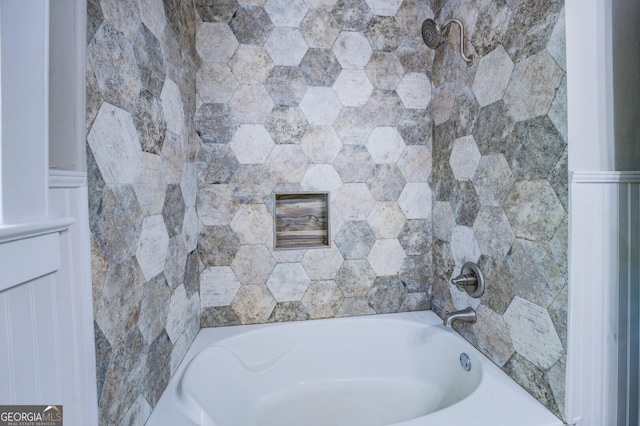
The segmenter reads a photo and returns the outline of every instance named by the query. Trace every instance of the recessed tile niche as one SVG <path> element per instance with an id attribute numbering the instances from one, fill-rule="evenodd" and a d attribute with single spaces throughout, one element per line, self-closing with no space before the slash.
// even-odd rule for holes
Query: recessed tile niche
<path id="1" fill-rule="evenodd" d="M 274 249 L 279 250 L 300 249 L 330 247 L 329 214 L 329 193 L 282 193 L 274 195 L 275 213 L 274 228 Z"/>

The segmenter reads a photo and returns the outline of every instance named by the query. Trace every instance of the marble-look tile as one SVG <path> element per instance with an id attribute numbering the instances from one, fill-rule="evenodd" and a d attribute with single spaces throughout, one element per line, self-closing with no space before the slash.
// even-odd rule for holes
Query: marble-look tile
<path id="1" fill-rule="evenodd" d="M 264 123 L 275 105 L 265 88 L 263 84 L 241 84 L 236 90 L 229 102 L 228 106 L 233 114 L 240 123 Z"/>
<path id="2" fill-rule="evenodd" d="M 188 342 L 184 333 L 174 344 L 171 356 L 171 361 L 170 366 L 171 374 L 173 375 L 182 361 L 186 353 L 189 348 L 191 342 Z"/>
<path id="3" fill-rule="evenodd" d="M 544 50 L 517 63 L 515 67 L 510 81 L 505 92 L 504 101 L 511 116 L 517 121 L 522 121 L 547 113 L 555 96 L 555 92 L 562 80 L 563 73 L 551 56 Z"/>
<path id="4" fill-rule="evenodd" d="M 363 107 L 366 104 L 374 88 L 363 70 L 343 69 L 333 85 L 333 89 L 343 106 Z"/>
<path id="5" fill-rule="evenodd" d="M 534 241 L 550 241 L 566 214 L 554 191 L 547 180 L 532 180 L 530 181 L 516 181 L 504 204 L 504 209 L 514 232 L 517 237 Z"/>
<path id="6" fill-rule="evenodd" d="M 164 116 L 161 101 L 149 92 L 144 90 L 141 91 L 132 114 L 133 123 L 136 127 L 143 151 L 153 154 L 160 154 L 162 151 L 162 147 L 167 129 L 167 124 L 164 120 Z"/>
<path id="7" fill-rule="evenodd" d="M 332 126 L 313 125 L 308 127 L 300 143 L 300 146 L 306 155 L 310 163 L 314 164 L 331 163 L 335 160 L 342 147 L 342 143 Z"/>
<path id="8" fill-rule="evenodd" d="M 140 25 L 138 29 L 134 42 L 134 52 L 140 72 L 142 86 L 155 96 L 159 98 L 165 79 L 166 75 L 160 42 L 146 25 Z"/>
<path id="9" fill-rule="evenodd" d="M 303 136 L 309 124 L 302 109 L 294 106 L 278 105 L 270 113 L 265 123 L 265 127 L 273 139 L 276 144 L 297 144 Z"/>
<path id="10" fill-rule="evenodd" d="M 405 215 L 407 219 L 431 219 L 432 195 L 431 189 L 428 183 L 412 182 L 407 182 L 398 199 L 398 203 Z"/>
<path id="11" fill-rule="evenodd" d="M 226 225 L 231 221 L 236 212 L 239 207 L 239 202 L 234 194 L 233 188 L 229 185 L 207 185 L 199 189 L 198 193 L 197 206 L 199 218 L 205 226 L 220 225 Z"/>
<path id="12" fill-rule="evenodd" d="M 337 246 L 333 245 L 332 247 L 319 249 L 308 250 L 302 259 L 301 264 L 305 270 L 310 279 L 315 280 L 332 280 L 335 276 L 342 265 L 344 258 Z"/>
<path id="13" fill-rule="evenodd" d="M 351 260 L 345 260 L 342 266 L 336 275 L 335 282 L 342 292 L 343 296 L 348 298 L 355 297 L 361 297 L 366 295 L 376 279 L 376 275 L 366 259 L 355 259 Z"/>
<path id="14" fill-rule="evenodd" d="M 451 275 L 451 271 L 455 268 L 455 264 L 451 254 L 450 243 L 439 240 L 434 240 L 433 251 L 433 281 L 429 290 L 431 296 L 432 306 L 432 310 L 441 317 L 443 318 L 446 312 L 449 312 L 455 309 L 451 299 L 449 279 Z"/>
<path id="15" fill-rule="evenodd" d="M 279 322 L 302 321 L 310 320 L 311 318 L 304 305 L 301 301 L 290 301 L 286 302 L 281 302 L 277 303 L 271 315 L 267 321 L 269 323 Z"/>
<path id="16" fill-rule="evenodd" d="M 278 183 L 287 183 L 298 184 L 304 175 L 309 165 L 307 159 L 302 150 L 298 145 L 285 145 L 279 144 L 274 147 L 265 164 L 269 172 Z"/>
<path id="17" fill-rule="evenodd" d="M 200 276 L 200 289 L 201 301 L 203 309 L 211 307 L 226 306 L 230 305 L 234 298 L 241 284 L 230 267 L 224 266 L 222 267 L 210 267 L 203 270 Z"/>
<path id="18" fill-rule="evenodd" d="M 374 90 L 364 106 L 363 109 L 368 119 L 375 126 L 396 126 L 400 120 L 405 110 L 401 99 L 395 91 Z"/>
<path id="19" fill-rule="evenodd" d="M 564 355 L 550 370 L 546 372 L 546 378 L 553 393 L 558 410 L 561 415 L 565 412 L 565 402 L 566 370 L 566 355 Z"/>
<path id="20" fill-rule="evenodd" d="M 325 9 L 311 9 L 308 13 L 300 25 L 300 31 L 310 48 L 324 48 L 328 49 L 332 47 L 341 31 L 340 26 L 331 12 Z"/>
<path id="21" fill-rule="evenodd" d="M 564 7 L 559 14 L 555 25 L 547 44 L 546 49 L 560 67 L 564 70 L 566 70 L 566 35 L 565 10 Z"/>
<path id="22" fill-rule="evenodd" d="M 387 52 L 392 52 L 396 50 L 399 44 L 402 35 L 402 31 L 396 20 L 391 16 L 374 16 L 369 22 L 364 32 L 373 50 Z"/>
<path id="23" fill-rule="evenodd" d="M 427 220 L 408 220 L 405 224 L 400 233 L 398 239 L 406 254 L 410 256 L 415 256 L 429 254 L 431 250 L 433 235 L 432 236 L 431 222 Z"/>
<path id="24" fill-rule="evenodd" d="M 299 68 L 305 77 L 306 83 L 310 86 L 332 87 L 341 71 L 341 67 L 333 52 L 329 49 L 312 48 L 307 51 L 300 64 Z"/>
<path id="25" fill-rule="evenodd" d="M 136 186 L 147 186 L 151 189 L 156 190 L 161 189 L 164 194 L 164 184 L 178 184 L 181 182 L 187 154 L 183 149 L 183 138 L 167 131 L 159 158 L 152 154 L 144 153 L 142 158 L 143 166 L 147 171 L 152 168 L 160 167 L 159 173 L 163 176 L 160 182 L 154 182 L 142 174 L 137 179 Z M 146 198 L 154 198 L 147 195 L 143 195 L 141 191 L 137 191 L 139 199 Z M 152 175 L 158 172 L 153 171 Z"/>
<path id="26" fill-rule="evenodd" d="M 181 189 L 179 185 L 171 184 L 167 186 L 164 205 L 162 211 L 162 215 L 169 237 L 173 237 L 182 233 L 182 227 L 186 208 L 184 202 Z"/>
<path id="27" fill-rule="evenodd" d="M 297 106 L 306 92 L 307 88 L 306 79 L 301 70 L 297 67 L 291 67 L 275 66 L 271 73 L 264 84 L 268 92 L 276 105 Z"/>
<path id="28" fill-rule="evenodd" d="M 375 172 L 372 178 L 367 181 L 367 185 L 371 193 L 376 201 L 397 201 L 406 182 L 397 165 L 393 164 L 378 164 L 375 168 Z"/>
<path id="29" fill-rule="evenodd" d="M 88 0 L 86 7 L 87 22 L 86 37 L 86 44 L 88 45 L 93 39 L 97 31 L 102 24 L 104 20 L 104 16 L 101 5 L 99 0 Z"/>
<path id="30" fill-rule="evenodd" d="M 242 204 L 239 208 L 230 224 L 231 229 L 235 232 L 241 244 L 264 244 L 271 235 L 273 230 L 273 219 L 271 214 L 267 209 L 264 204 Z"/>
<path id="31" fill-rule="evenodd" d="M 453 131 L 456 137 L 471 135 L 480 107 L 472 90 L 467 88 L 462 91 L 457 97 L 451 111 L 450 123 L 453 125 Z"/>
<path id="32" fill-rule="evenodd" d="M 271 294 L 266 285 L 243 285 L 240 288 L 231 306 L 243 324 L 266 323 L 277 303 Z"/>
<path id="33" fill-rule="evenodd" d="M 146 398 L 141 393 L 118 424 L 121 426 L 131 426 L 135 425 L 144 424 L 150 416 L 153 410 L 152 406 L 148 403 Z"/>
<path id="34" fill-rule="evenodd" d="M 401 99 L 404 105 L 408 109 L 426 109 L 430 102 L 432 94 L 431 83 L 428 77 L 422 73 L 407 73 L 400 82 L 397 88 L 397 92 Z"/>
<path id="35" fill-rule="evenodd" d="M 501 206 L 510 191 L 515 179 L 511 170 L 503 154 L 497 154 L 484 156 L 480 160 L 475 174 L 473 177 L 473 182 L 481 205 L 498 207 Z"/>
<path id="36" fill-rule="evenodd" d="M 344 298 L 341 291 L 333 280 L 326 280 L 322 281 L 312 281 L 308 287 L 302 299 L 304 305 L 311 318 L 315 319 L 335 317 L 342 303 Z"/>
<path id="37" fill-rule="evenodd" d="M 233 73 L 241 84 L 257 84 L 264 83 L 274 67 L 273 63 L 266 51 L 262 46 L 241 44 L 237 49 L 230 60 L 228 65 L 232 68 Z"/>
<path id="38" fill-rule="evenodd" d="M 398 237 L 406 222 L 403 212 L 395 201 L 389 202 L 377 202 L 366 220 L 377 239 L 386 238 L 398 238 Z"/>
<path id="39" fill-rule="evenodd" d="M 368 261 L 376 275 L 381 276 L 397 275 L 404 262 L 406 255 L 400 243 L 397 239 L 377 239 L 373 245 L 367 257 Z"/>
<path id="40" fill-rule="evenodd" d="M 136 258 L 146 280 L 150 280 L 163 271 L 169 240 L 169 236 L 166 229 L 162 215 L 146 216 L 143 221 L 142 228 L 136 251 Z"/>
<path id="41" fill-rule="evenodd" d="M 567 107 L 567 87 L 566 74 L 556 92 L 556 95 L 548 112 L 548 116 L 555 126 L 558 131 L 562 136 L 566 143 L 568 140 Z"/>
<path id="42" fill-rule="evenodd" d="M 245 124 L 240 126 L 234 135 L 231 141 L 230 146 L 234 153 L 240 164 L 261 164 L 265 162 L 274 146 L 274 141 L 264 125 L 258 124 Z"/>
<path id="43" fill-rule="evenodd" d="M 339 113 L 342 105 L 335 91 L 328 87 L 309 87 L 306 93 L 300 103 L 300 108 L 305 115 L 309 123 L 313 125 L 332 125 Z"/>
<path id="44" fill-rule="evenodd" d="M 273 29 L 273 23 L 263 7 L 259 6 L 252 6 L 249 5 L 238 8 L 229 22 L 229 26 L 237 39 L 241 44 L 252 45 L 263 45 Z"/>
<path id="45" fill-rule="evenodd" d="M 185 270 L 183 282 L 187 296 L 191 300 L 196 292 L 199 299 L 200 281 L 200 261 L 196 248 L 188 252 L 185 264 Z"/>
<path id="46" fill-rule="evenodd" d="M 427 146 L 419 145 L 414 145 L 410 146 L 407 146 L 397 162 L 398 167 L 405 178 L 409 182 L 430 182 L 432 173 L 432 162 L 431 151 Z"/>
<path id="47" fill-rule="evenodd" d="M 343 301 L 337 313 L 336 312 L 336 317 L 360 316 L 365 315 L 375 315 L 376 313 L 375 309 L 371 305 L 367 297 L 361 296 L 363 297 L 346 297 Z"/>
<path id="48" fill-rule="evenodd" d="M 471 41 L 477 52 L 480 56 L 484 56 L 499 46 L 503 39 L 508 27 L 512 14 L 512 10 L 509 6 L 507 1 L 503 0 L 486 2 L 486 4 L 478 5 L 479 9 L 478 17 L 476 21 L 475 30 L 471 36 Z"/>
<path id="49" fill-rule="evenodd" d="M 237 237 L 229 226 L 219 225 L 214 226 L 203 226 L 200 231 L 198 242 L 198 252 L 205 267 L 216 266 L 229 266 L 234 260 L 236 255 L 240 248 L 240 243 Z"/>
<path id="50" fill-rule="evenodd" d="M 541 179 L 548 178 L 563 154 L 567 143 L 558 132 L 550 119 L 546 115 L 526 121 L 516 123 L 511 135 L 507 141 L 507 146 L 505 150 L 505 156 L 510 165 L 516 179 Z"/>
<path id="51" fill-rule="evenodd" d="M 472 228 L 465 226 L 457 225 L 454 229 L 451 238 L 451 253 L 456 266 L 460 267 L 467 262 L 477 262 L 481 254 L 481 253 Z"/>
<path id="52" fill-rule="evenodd" d="M 336 235 L 334 241 L 335 244 L 345 259 L 359 259 L 366 258 L 377 238 L 366 221 L 349 221 L 344 223 Z"/>
<path id="53" fill-rule="evenodd" d="M 266 284 L 272 294 L 278 302 L 300 301 L 311 281 L 301 263 L 281 263 L 276 265 L 268 279 Z"/>
<path id="54" fill-rule="evenodd" d="M 165 261 L 164 274 L 171 289 L 173 290 L 184 283 L 184 277 L 186 270 L 186 265 L 188 253 L 185 247 L 184 235 L 179 235 L 169 239 L 168 253 Z"/>
<path id="55" fill-rule="evenodd" d="M 363 32 L 369 21 L 372 19 L 373 15 L 369 7 L 364 0 L 338 0 L 333 9 L 336 19 L 344 31 L 356 31 Z"/>
<path id="56" fill-rule="evenodd" d="M 488 256 L 482 255 L 477 263 L 485 278 L 486 285 L 483 303 L 492 310 L 503 316 L 516 293 L 511 279 L 504 279 L 508 276 L 508 272 L 504 264 L 503 260 Z"/>
<path id="57" fill-rule="evenodd" d="M 507 273 L 512 277 L 512 284 L 518 295 L 543 307 L 549 306 L 566 283 L 565 277 L 557 266 L 547 245 L 520 239 L 515 242 L 511 251 L 504 261 Z"/>
<path id="58" fill-rule="evenodd" d="M 504 319 L 510 334 L 515 350 L 521 355 L 540 369 L 546 370 L 552 367 L 564 353 L 562 345 L 547 310 L 526 300 L 516 296 L 504 315 Z"/>
<path id="59" fill-rule="evenodd" d="M 107 103 L 103 103 L 100 109 L 90 132 L 86 137 L 105 184 L 129 184 L 134 183 L 137 171 L 140 165 L 141 153 L 141 147 L 136 128 L 130 113 Z"/>
<path id="60" fill-rule="evenodd" d="M 197 133 L 204 143 L 210 144 L 215 143 L 220 143 L 225 144 L 231 141 L 232 138 L 239 126 L 238 122 L 234 116 L 235 112 L 225 104 L 217 103 L 215 104 L 204 104 L 198 109 L 194 119 Z"/>
<path id="61" fill-rule="evenodd" d="M 390 0 L 392 1 L 384 0 L 367 0 L 367 3 L 371 10 L 375 15 L 382 16 L 386 16 L 393 17 L 399 9 L 401 4 L 403 3 L 402 0 Z"/>
<path id="62" fill-rule="evenodd" d="M 167 284 L 166 279 L 163 274 L 159 274 L 146 283 L 141 304 L 138 322 L 138 326 L 146 342 L 149 343 L 153 342 L 160 333 L 165 328 L 168 313 L 171 291 Z"/>
<path id="63" fill-rule="evenodd" d="M 376 89 L 389 90 L 396 90 L 404 73 L 404 69 L 398 60 L 397 56 L 392 53 L 375 51 L 371 56 L 371 58 L 365 69 L 367 76 Z"/>
<path id="64" fill-rule="evenodd" d="M 173 346 L 166 332 L 162 332 L 149 346 L 149 350 L 146 359 L 146 368 L 147 372 L 144 378 L 142 389 L 142 394 L 145 398 L 152 406 L 156 406 L 171 377 L 170 366 L 171 358 L 171 354 Z"/>
<path id="65" fill-rule="evenodd" d="M 375 176 L 375 164 L 368 151 L 365 146 L 355 145 L 344 145 L 334 161 L 334 166 L 341 177 L 344 183 L 358 183 L 367 181 Z"/>
<path id="66" fill-rule="evenodd" d="M 218 327 L 242 325 L 242 322 L 230 305 L 226 306 L 203 308 L 201 313 L 200 324 L 201 328 L 208 327 Z"/>
<path id="67" fill-rule="evenodd" d="M 397 276 L 383 276 L 376 279 L 367 296 L 371 305 L 375 310 L 377 314 L 392 313 L 399 312 L 407 293 L 406 289 L 403 284 Z"/>
<path id="68" fill-rule="evenodd" d="M 364 108 L 356 107 L 343 107 L 340 113 L 336 119 L 333 126 L 337 134 L 345 145 L 364 145 L 369 135 L 375 126 L 374 124 L 370 122 L 370 118 Z"/>
<path id="69" fill-rule="evenodd" d="M 87 56 L 93 68 L 104 101 L 121 108 L 131 111 L 142 87 L 140 76 L 140 70 L 138 66 L 132 42 L 109 23 L 104 23 L 97 31 L 93 40 L 87 47 Z"/>
<path id="70" fill-rule="evenodd" d="M 470 180 L 475 175 L 481 156 L 472 134 L 455 140 L 453 146 L 450 158 L 449 160 L 454 177 L 458 180 Z"/>
<path id="71" fill-rule="evenodd" d="M 559 268 L 565 277 L 568 275 L 568 255 L 569 239 L 568 232 L 569 234 L 568 217 L 565 217 L 564 221 L 557 229 L 553 237 L 549 242 L 549 247 Z"/>
<path id="72" fill-rule="evenodd" d="M 342 181 L 334 166 L 329 164 L 311 164 L 304 175 L 300 182 L 300 186 L 304 191 L 315 192 L 330 192 L 329 196 L 331 201 L 337 196 L 339 190 L 342 185 Z"/>
<path id="73" fill-rule="evenodd" d="M 362 183 L 345 183 L 340 189 L 335 199 L 334 204 L 345 221 L 365 221 L 375 204 L 375 200 L 372 195 L 366 184 Z"/>
<path id="74" fill-rule="evenodd" d="M 266 11 L 269 15 L 274 25 L 282 27 L 288 27 L 295 28 L 299 26 L 306 14 L 308 10 L 307 6 L 303 0 L 266 0 L 264 7 Z"/>
<path id="75" fill-rule="evenodd" d="M 508 112 L 504 102 L 499 101 L 480 109 L 473 130 L 473 135 L 475 140 L 482 155 L 500 154 L 504 149 L 507 140 L 515 124 Z"/>
<path id="76" fill-rule="evenodd" d="M 503 258 L 509 251 L 515 239 L 515 236 L 510 226 L 507 218 L 502 208 L 486 206 L 480 209 L 473 226 L 473 231 L 481 253 L 498 258 Z"/>
<path id="77" fill-rule="evenodd" d="M 480 350 L 488 356 L 496 364 L 501 367 L 511 358 L 515 351 L 506 325 L 502 316 L 484 305 L 480 305 L 476 310 L 477 316 L 477 320 L 473 327 L 473 331 L 476 338 L 476 343 Z"/>
<path id="78" fill-rule="evenodd" d="M 86 123 L 85 127 L 88 134 L 92 126 L 100 108 L 103 102 L 98 82 L 96 78 L 95 73 L 91 64 L 87 56 L 86 65 L 85 79 L 86 93 L 85 97 L 86 99 Z"/>
<path id="79" fill-rule="evenodd" d="M 429 310 L 431 305 L 430 297 L 427 293 L 423 292 L 418 292 L 414 293 L 408 293 L 405 297 L 401 306 L 398 312 L 412 312 L 425 310 Z"/>
<path id="80" fill-rule="evenodd" d="M 434 50 L 430 49 L 425 45 L 421 36 L 420 26 L 424 20 L 414 29 L 410 30 L 400 39 L 400 43 L 394 52 L 406 72 L 412 72 L 419 73 L 431 68 L 435 52 Z M 398 20 L 397 15 L 395 20 Z"/>
<path id="81" fill-rule="evenodd" d="M 126 334 L 135 329 L 140 315 L 140 311 L 145 289 L 145 281 L 141 270 L 135 258 L 131 258 L 110 267 L 106 279 L 98 304 L 95 309 L 95 318 L 97 323 L 112 347 L 116 346 Z"/>
<path id="82" fill-rule="evenodd" d="M 445 241 L 450 241 L 451 236 L 456 225 L 455 218 L 452 211 L 450 203 L 447 201 L 436 201 L 433 206 L 433 233 L 435 238 Z"/>
<path id="83" fill-rule="evenodd" d="M 166 25 L 166 17 L 163 2 L 162 0 L 139 0 L 138 2 L 142 23 L 159 39 L 161 39 Z M 87 4 L 93 3 L 91 1 Z"/>
<path id="84" fill-rule="evenodd" d="M 469 181 L 459 181 L 454 188 L 450 200 L 449 200 L 456 219 L 456 223 L 465 226 L 472 226 L 476 218 L 478 212 L 480 208 L 480 204 L 473 184 Z"/>
<path id="85" fill-rule="evenodd" d="M 449 90 L 436 90 L 432 95 L 432 99 L 430 103 L 430 107 L 431 115 L 436 126 L 442 125 L 450 119 L 452 110 L 455 102 L 455 96 L 453 92 Z"/>
<path id="86" fill-rule="evenodd" d="M 485 106 L 502 99 L 510 79 L 514 65 L 506 52 L 502 46 L 498 45 L 495 49 L 480 59 L 477 71 L 472 88 L 478 102 L 481 107 Z"/>
<path id="87" fill-rule="evenodd" d="M 394 15 L 401 28 L 408 34 L 413 34 L 420 35 L 421 26 L 425 19 L 429 18 L 434 16 L 429 4 L 420 0 L 405 0 L 398 2 L 399 7 Z M 394 7 L 394 2 L 390 2 L 377 0 L 371 0 L 379 5 L 372 9 L 379 9 L 381 12 L 382 3 L 384 3 L 384 8 L 389 8 Z M 384 14 L 376 13 L 384 16 Z"/>
<path id="88" fill-rule="evenodd" d="M 174 81 L 168 78 L 165 81 L 160 97 L 167 127 L 167 130 L 177 135 L 181 135 L 183 132 L 185 119 L 182 96 L 179 87 Z"/>
<path id="89" fill-rule="evenodd" d="M 432 144 L 433 126 L 431 115 L 424 110 L 404 110 L 402 115 L 397 124 L 397 128 L 407 145 L 424 145 L 430 149 Z"/>
<path id="90" fill-rule="evenodd" d="M 246 245 L 240 247 L 231 263 L 231 267 L 233 271 L 243 285 L 256 284 L 264 284 L 269 277 L 276 263 L 268 248 L 264 245 Z"/>
<path id="91" fill-rule="evenodd" d="M 333 47 L 333 51 L 343 69 L 363 69 L 369 61 L 373 51 L 368 41 L 361 33 L 355 32 L 343 31 L 338 37 Z"/>
<path id="92" fill-rule="evenodd" d="M 199 26 L 196 36 L 196 49 L 203 62 L 227 63 L 230 59 L 239 45 L 238 41 L 227 23 L 213 23 L 205 22 Z"/>
<path id="93" fill-rule="evenodd" d="M 240 165 L 234 174 L 230 184 L 234 195 L 239 202 L 248 203 L 253 203 L 264 202 L 270 197 L 275 184 L 275 180 L 268 169 L 265 164 L 253 164 L 249 165 Z"/>
<path id="94" fill-rule="evenodd" d="M 218 0 L 214 1 L 206 0 L 195 0 L 195 8 L 200 18 L 205 22 L 219 22 L 228 23 L 239 7 L 238 1 L 234 0 Z"/>
<path id="95" fill-rule="evenodd" d="M 548 308 L 549 313 L 564 349 L 566 351 L 568 344 L 568 309 L 569 305 L 568 300 L 568 287 L 567 285 L 560 291 L 558 295 Z"/>
<path id="96" fill-rule="evenodd" d="M 367 148 L 372 157 L 377 164 L 392 163 L 396 163 L 405 149 L 405 143 L 401 136 L 395 127 L 377 127 L 372 132 L 367 141 Z"/>
<path id="97" fill-rule="evenodd" d="M 305 40 L 297 28 L 275 27 L 264 46 L 273 61 L 274 64 L 280 66 L 298 66 L 308 50 L 308 46 Z"/>

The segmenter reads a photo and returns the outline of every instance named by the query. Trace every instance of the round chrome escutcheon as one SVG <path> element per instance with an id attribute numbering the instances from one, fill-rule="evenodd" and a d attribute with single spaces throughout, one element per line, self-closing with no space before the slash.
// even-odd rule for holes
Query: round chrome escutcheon
<path id="1" fill-rule="evenodd" d="M 466 353 L 461 353 L 459 358 L 461 366 L 465 371 L 470 371 L 471 367 L 471 361 L 469 357 Z"/>

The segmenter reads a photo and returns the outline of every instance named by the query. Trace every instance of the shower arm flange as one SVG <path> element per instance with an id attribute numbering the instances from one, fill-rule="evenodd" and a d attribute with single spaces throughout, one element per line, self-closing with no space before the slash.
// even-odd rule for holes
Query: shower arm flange
<path id="1" fill-rule="evenodd" d="M 443 30 L 451 24 L 455 23 L 459 26 L 460 30 L 460 55 L 465 62 L 469 66 L 473 65 L 474 55 L 466 56 L 464 52 L 464 26 L 462 22 L 458 19 L 452 18 L 442 26 Z"/>

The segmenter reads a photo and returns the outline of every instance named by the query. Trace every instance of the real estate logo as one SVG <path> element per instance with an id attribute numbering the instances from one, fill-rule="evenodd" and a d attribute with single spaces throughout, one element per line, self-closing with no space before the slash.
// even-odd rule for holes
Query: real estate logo
<path id="1" fill-rule="evenodd" d="M 62 405 L 0 405 L 0 426 L 63 426 L 63 409 Z"/>

